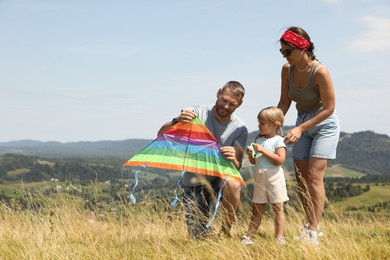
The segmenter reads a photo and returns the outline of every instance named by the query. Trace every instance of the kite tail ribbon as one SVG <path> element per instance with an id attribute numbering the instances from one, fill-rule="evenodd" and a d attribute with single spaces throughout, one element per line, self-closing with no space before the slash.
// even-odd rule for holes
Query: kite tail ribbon
<path id="1" fill-rule="evenodd" d="M 222 190 L 226 185 L 228 181 L 229 183 L 229 178 L 226 178 L 224 181 L 224 182 L 221 188 L 218 193 L 217 201 L 214 211 L 214 213 L 211 219 L 207 225 L 206 226 L 207 229 L 209 229 L 209 227 L 210 227 L 212 223 L 215 218 L 218 211 L 219 206 L 222 195 Z"/>
<path id="2" fill-rule="evenodd" d="M 178 199 L 177 193 L 177 189 L 179 185 L 179 184 L 181 181 L 185 172 L 186 172 L 186 170 L 185 168 L 182 172 L 181 178 L 178 181 L 176 185 L 175 192 L 174 190 L 175 197 L 171 203 L 171 206 L 174 207 L 175 207 L 179 198 Z"/>
<path id="3" fill-rule="evenodd" d="M 133 194 L 137 185 L 138 185 L 138 175 L 141 170 L 141 169 L 146 167 L 146 165 L 143 165 L 142 168 L 138 169 L 135 174 L 135 178 L 134 176 L 136 182 L 132 189 L 130 196 L 130 200 L 131 199 L 133 204 L 136 204 L 136 199 L 134 195 Z"/>

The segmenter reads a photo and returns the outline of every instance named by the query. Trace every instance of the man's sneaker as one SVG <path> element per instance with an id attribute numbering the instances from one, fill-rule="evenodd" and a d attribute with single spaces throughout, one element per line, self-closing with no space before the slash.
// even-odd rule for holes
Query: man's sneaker
<path id="1" fill-rule="evenodd" d="M 283 246 L 286 245 L 286 241 L 285 237 L 281 236 L 280 236 L 276 238 L 276 243 Z"/>
<path id="2" fill-rule="evenodd" d="M 246 245 L 250 245 L 254 244 L 254 242 L 250 237 L 245 235 L 246 236 L 243 236 L 242 244 Z"/>
<path id="3" fill-rule="evenodd" d="M 320 229 L 320 225 L 317 225 L 317 236 L 318 238 L 323 236 L 324 234 Z M 304 229 L 308 230 L 309 223 L 305 223 L 304 225 Z"/>

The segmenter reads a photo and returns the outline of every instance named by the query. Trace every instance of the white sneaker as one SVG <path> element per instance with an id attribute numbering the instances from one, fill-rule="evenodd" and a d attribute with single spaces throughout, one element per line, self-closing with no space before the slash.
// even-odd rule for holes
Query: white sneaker
<path id="1" fill-rule="evenodd" d="M 318 237 L 317 235 L 317 231 L 309 230 L 302 230 L 305 232 L 301 232 L 300 238 L 302 241 L 306 241 L 311 243 L 316 246 L 319 245 Z"/>
<path id="2" fill-rule="evenodd" d="M 250 245 L 254 244 L 254 242 L 250 237 L 245 235 L 246 236 L 243 236 L 242 244 L 246 245 Z"/>
<path id="3" fill-rule="evenodd" d="M 281 236 L 280 236 L 276 238 L 276 243 L 282 246 L 286 245 L 286 241 L 285 237 Z"/>
<path id="4" fill-rule="evenodd" d="M 324 234 L 320 229 L 320 225 L 317 225 L 317 237 L 321 237 L 325 235 Z M 305 223 L 304 225 L 304 229 L 308 230 L 309 223 Z"/>
<path id="5" fill-rule="evenodd" d="M 298 237 L 295 237 L 294 239 L 308 242 L 312 243 L 314 245 L 319 245 L 318 236 L 317 231 L 315 231 L 303 228 L 300 232 Z"/>
<path id="6" fill-rule="evenodd" d="M 318 246 L 316 245 L 320 245 L 319 244 L 318 238 L 317 231 L 308 230 L 307 233 L 309 237 L 310 241 L 312 244 Z"/>

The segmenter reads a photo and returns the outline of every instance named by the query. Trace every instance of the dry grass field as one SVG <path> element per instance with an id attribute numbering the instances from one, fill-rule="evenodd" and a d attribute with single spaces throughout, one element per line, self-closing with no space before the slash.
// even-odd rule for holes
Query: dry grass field
<path id="1" fill-rule="evenodd" d="M 390 219 L 388 215 L 349 214 L 340 212 L 333 207 L 327 208 L 322 227 L 325 234 L 320 240 L 320 246 L 315 246 L 295 239 L 303 222 L 301 213 L 288 209 L 286 237 L 288 245 L 282 246 L 276 244 L 273 238 L 273 223 L 271 217 L 267 215 L 260 227 L 255 245 L 241 245 L 241 236 L 245 233 L 249 219 L 249 213 L 242 209 L 232 231 L 232 238 L 219 236 L 220 216 L 213 224 L 213 236 L 205 240 L 194 240 L 188 237 L 181 205 L 174 209 L 167 207 L 166 202 L 150 201 L 143 205 L 122 205 L 110 210 L 99 209 L 91 211 L 84 208 L 84 202 L 80 199 L 61 194 L 54 198 L 48 199 L 45 208 L 21 210 L 15 205 L 0 204 L 0 259 L 345 259 L 390 259 Z"/>

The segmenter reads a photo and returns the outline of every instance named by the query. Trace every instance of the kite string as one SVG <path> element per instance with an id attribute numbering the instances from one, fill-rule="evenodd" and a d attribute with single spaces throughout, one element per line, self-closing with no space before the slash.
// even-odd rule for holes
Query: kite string
<path id="1" fill-rule="evenodd" d="M 212 217 L 208 224 L 207 223 L 206 227 L 208 230 L 209 228 L 210 227 L 212 223 L 215 218 L 218 211 L 219 206 L 222 195 L 222 190 L 226 185 L 228 181 L 229 183 L 229 178 L 226 178 L 224 181 L 224 182 L 220 190 L 219 190 L 216 204 L 213 216 Z"/>
<path id="2" fill-rule="evenodd" d="M 138 184 L 138 175 L 141 170 L 141 169 L 146 167 L 145 163 L 141 168 L 136 171 L 135 176 L 135 178 L 134 176 L 136 182 L 135 183 L 135 184 L 132 189 L 130 196 L 130 200 L 131 199 L 133 204 L 136 204 L 136 199 L 133 193 L 134 193 L 135 189 Z"/>
<path id="3" fill-rule="evenodd" d="M 179 187 L 179 183 L 180 183 L 183 177 L 185 172 L 186 172 L 186 170 L 185 168 L 182 172 L 181 177 L 177 182 L 176 187 L 174 191 L 175 197 L 171 203 L 171 206 L 174 207 L 175 207 L 179 198 L 178 199 L 177 192 L 177 188 Z"/>

